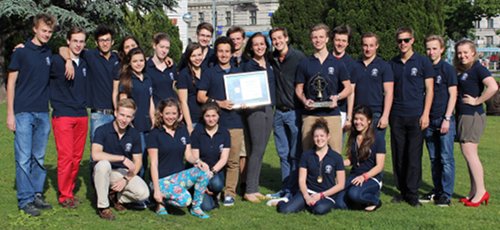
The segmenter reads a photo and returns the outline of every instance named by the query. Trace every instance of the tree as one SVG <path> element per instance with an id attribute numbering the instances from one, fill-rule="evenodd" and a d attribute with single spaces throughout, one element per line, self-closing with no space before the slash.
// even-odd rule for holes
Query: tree
<path id="1" fill-rule="evenodd" d="M 280 0 L 280 5 L 277 11 L 273 14 L 272 21 L 273 28 L 278 26 L 287 28 L 289 35 L 289 41 L 291 45 L 307 54 L 311 54 L 313 50 L 309 36 L 309 29 L 315 24 L 324 22 L 330 0 L 296 0 L 292 1 Z"/>
<path id="2" fill-rule="evenodd" d="M 472 37 L 471 34 L 472 30 L 474 27 L 474 21 L 480 20 L 482 16 L 483 17 L 492 17 L 500 15 L 500 0 L 477 0 L 473 1 L 467 0 L 445 0 L 445 6 L 446 20 L 445 18 L 446 32 L 447 36 L 453 40 L 457 41 L 465 37 Z"/>
<path id="3" fill-rule="evenodd" d="M 125 21 L 125 30 L 127 34 L 131 34 L 135 36 L 138 40 L 144 50 L 146 54 L 152 56 L 153 54 L 152 48 L 151 44 L 153 35 L 158 32 L 163 32 L 167 33 L 170 37 L 171 41 L 171 45 L 169 53 L 169 56 L 173 58 L 177 63 L 181 57 L 182 51 L 182 43 L 179 37 L 178 27 L 174 26 L 168 17 L 164 14 L 162 9 L 156 9 L 145 15 L 141 17 L 137 12 L 127 11 L 124 19 Z"/>
<path id="4" fill-rule="evenodd" d="M 357 1 L 343 0 L 337 0 L 332 6 L 326 18 L 326 23 L 332 27 L 343 24 L 348 24 L 352 29 L 352 36 L 348 52 L 356 56 L 361 53 L 361 43 L 360 38 L 363 33 L 370 32 L 376 33 L 380 37 L 379 46 L 379 55 L 386 59 L 389 59 L 398 53 L 397 47 L 395 41 L 395 32 L 397 28 L 404 26 L 412 27 L 415 32 L 415 37 L 416 41 L 414 45 L 415 49 L 420 52 L 424 52 L 423 39 L 430 34 L 438 34 L 440 35 L 444 33 L 444 19 L 442 7 L 444 0 L 428 0 L 418 1 L 414 0 L 406 1 L 393 0 L 379 1 L 361 0 Z"/>
<path id="5" fill-rule="evenodd" d="M 127 8 L 146 14 L 155 9 L 166 7 L 171 9 L 177 5 L 177 0 L 133 0 L 129 1 L 123 0 L 92 1 L 82 0 L 54 0 L 50 1 L 46 0 L 2 0 L 0 3 L 0 18 L 2 25 L 0 28 L 0 69 L 6 69 L 6 57 L 10 57 L 13 45 L 24 41 L 31 36 L 32 21 L 28 20 L 38 13 L 45 12 L 52 14 L 58 19 L 60 33 L 55 33 L 55 39 L 64 37 L 64 33 L 72 26 L 80 26 L 89 31 L 93 30 L 98 24 L 104 23 L 114 25 L 118 32 L 123 33 L 121 29 L 124 22 L 124 16 Z M 4 79 L 4 71 L 0 71 L 0 79 Z"/>

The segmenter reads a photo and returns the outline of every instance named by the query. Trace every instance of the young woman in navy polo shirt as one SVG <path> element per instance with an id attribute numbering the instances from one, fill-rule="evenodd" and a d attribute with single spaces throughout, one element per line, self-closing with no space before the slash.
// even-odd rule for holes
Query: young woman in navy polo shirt
<path id="1" fill-rule="evenodd" d="M 169 98 L 177 98 L 177 94 L 175 90 L 175 82 L 177 79 L 177 75 L 176 66 L 168 56 L 170 49 L 171 44 L 171 40 L 167 33 L 160 32 L 155 34 L 152 42 L 154 51 L 154 55 L 147 60 L 145 69 L 146 73 L 150 76 L 153 86 L 153 100 L 156 106 L 161 100 Z"/>
<path id="2" fill-rule="evenodd" d="M 149 76 L 144 73 L 145 61 L 145 55 L 141 48 L 134 48 L 129 51 L 124 60 L 120 74 L 118 99 L 127 98 L 131 98 L 137 103 L 137 109 L 133 123 L 134 127 L 140 132 L 143 157 L 143 168 L 138 175 L 144 178 L 144 173 L 147 166 L 147 155 L 145 151 L 146 147 L 145 140 L 154 123 L 154 113 L 155 111 L 152 96 L 152 82 Z"/>
<path id="3" fill-rule="evenodd" d="M 177 207 L 185 207 L 191 204 L 190 214 L 203 219 L 210 218 L 207 214 L 202 211 L 201 206 L 203 199 L 203 194 L 205 191 L 212 174 L 209 169 L 208 165 L 192 154 L 191 149 L 190 137 L 186 127 L 180 124 L 179 119 L 181 113 L 179 103 L 173 99 L 168 99 L 160 101 L 156 117 L 156 128 L 152 130 L 148 138 L 147 148 L 151 162 L 151 176 L 154 192 L 154 199 L 158 203 L 157 210 L 157 214 L 162 215 L 167 215 L 164 202 Z M 196 166 L 185 170 L 184 160 Z M 194 194 L 193 198 L 187 189 L 194 187 Z"/>
<path id="4" fill-rule="evenodd" d="M 471 183 L 471 187 L 468 196 L 459 200 L 467 206 L 478 207 L 483 203 L 487 204 L 490 196 L 485 187 L 483 168 L 478 155 L 478 146 L 480 137 L 484 130 L 486 118 L 482 104 L 494 95 L 498 90 L 498 86 L 495 80 L 489 71 L 479 63 L 475 45 L 471 40 L 462 40 L 455 45 L 456 53 L 454 59 L 454 64 L 458 74 L 458 93 L 456 111 L 458 117 L 457 136 L 460 146 L 468 167 Z M 484 90 L 485 85 L 487 89 Z"/>
<path id="5" fill-rule="evenodd" d="M 248 161 L 246 169 L 246 186 L 244 199 L 254 203 L 258 203 L 266 197 L 259 192 L 259 180 L 263 157 L 270 136 L 273 123 L 273 116 L 272 105 L 265 105 L 263 106 L 253 107 L 244 109 L 244 118 L 247 124 L 245 132 L 249 137 L 245 142 L 249 152 Z M 270 61 L 271 60 L 269 50 L 270 48 L 265 36 L 261 33 L 256 33 L 249 38 L 244 54 L 249 60 L 241 65 L 244 72 L 261 71 L 266 71 L 270 89 L 271 99 L 274 99 L 274 73 Z"/>
<path id="6" fill-rule="evenodd" d="M 345 181 L 345 172 L 342 157 L 328 146 L 328 140 L 330 137 L 327 121 L 322 118 L 318 118 L 312 126 L 311 130 L 315 147 L 308 151 L 304 152 L 301 158 L 299 166 L 299 184 L 300 192 L 296 194 L 289 200 L 286 198 L 280 198 L 284 201 L 277 203 L 279 213 L 291 213 L 298 212 L 304 209 L 309 209 L 312 213 L 320 215 L 328 213 L 334 208 L 343 208 L 337 204 L 338 198 L 337 194 L 344 189 Z"/>
<path id="7" fill-rule="evenodd" d="M 204 211 L 208 211 L 218 207 L 217 196 L 223 189 L 225 179 L 223 169 L 224 169 L 228 159 L 230 148 L 230 136 L 229 132 L 226 128 L 219 126 L 218 122 L 220 117 L 220 109 L 218 105 L 212 102 L 213 103 L 207 103 L 202 106 L 202 114 L 204 123 L 196 126 L 191 136 L 192 146 L 192 151 L 194 158 L 198 158 L 207 164 L 214 176 L 210 179 L 201 207 Z"/>
<path id="8" fill-rule="evenodd" d="M 369 107 L 361 105 L 354 109 L 353 126 L 351 126 L 351 130 L 347 144 L 347 157 L 344 161 L 344 166 L 352 166 L 349 177 L 346 181 L 345 189 L 339 196 L 339 203 L 346 201 L 351 207 L 355 207 L 359 206 L 367 211 L 373 211 L 380 207 L 382 203 L 379 198 L 382 185 L 382 173 L 384 165 L 385 153 L 385 138 L 377 138 L 372 124 L 373 118 L 373 113 Z M 345 195 L 347 199 L 344 200 Z"/>
<path id="9" fill-rule="evenodd" d="M 196 84 L 200 81 L 201 77 L 202 70 L 201 65 L 203 61 L 203 51 L 201 46 L 197 43 L 192 43 L 187 46 L 184 56 L 186 60 L 183 62 L 187 63 L 187 67 L 180 71 L 177 85 L 178 91 L 179 100 L 181 104 L 182 112 L 185 123 L 189 132 L 192 133 L 197 123 L 199 123 L 201 118 L 200 104 L 196 100 L 197 92 Z"/>
<path id="10" fill-rule="evenodd" d="M 123 62 L 126 56 L 131 49 L 135 48 L 140 47 L 139 44 L 138 40 L 133 36 L 129 35 L 129 36 L 124 37 L 118 49 L 118 55 L 123 65 Z"/>

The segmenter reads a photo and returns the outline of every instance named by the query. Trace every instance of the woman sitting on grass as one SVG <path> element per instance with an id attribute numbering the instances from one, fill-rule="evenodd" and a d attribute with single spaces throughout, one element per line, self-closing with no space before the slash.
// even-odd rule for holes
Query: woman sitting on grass
<path id="1" fill-rule="evenodd" d="M 367 211 L 374 211 L 382 205 L 380 198 L 380 190 L 382 186 L 382 173 L 384 165 L 385 155 L 386 150 L 384 138 L 376 138 L 372 124 L 372 112 L 368 106 L 359 106 L 354 109 L 353 127 L 352 125 L 347 145 L 347 157 L 344 161 L 344 166 L 352 166 L 349 177 L 346 182 L 345 189 L 339 195 L 339 205 L 345 206 L 341 203 L 345 201 L 349 207 L 354 209 L 361 208 Z"/>
<path id="2" fill-rule="evenodd" d="M 342 208 L 337 203 L 337 194 L 344 189 L 345 179 L 345 172 L 342 157 L 328 146 L 328 140 L 330 136 L 326 120 L 319 117 L 313 125 L 311 130 L 315 147 L 314 149 L 304 152 L 301 158 L 299 166 L 299 183 L 300 193 L 295 194 L 288 202 L 288 198 L 279 198 L 283 201 L 278 202 L 278 212 L 283 213 L 292 213 L 307 209 L 313 213 L 320 215 L 328 213 L 334 208 Z"/>
<path id="3" fill-rule="evenodd" d="M 210 218 L 207 214 L 202 211 L 201 206 L 203 200 L 203 196 L 210 178 L 212 176 L 207 164 L 192 155 L 191 150 L 190 136 L 185 126 L 179 125 L 180 107 L 177 101 L 173 99 L 167 99 L 159 102 L 156 118 L 157 118 L 156 127 L 149 135 L 147 146 L 151 164 L 151 178 L 153 183 L 154 193 L 154 198 L 158 204 L 156 213 L 159 215 L 167 215 L 168 213 L 165 208 L 164 199 L 169 204 L 178 207 L 186 207 L 191 204 L 190 214 L 203 219 Z M 184 159 L 195 166 L 185 170 L 184 163 Z M 192 198 L 188 189 L 194 186 L 194 194 Z"/>

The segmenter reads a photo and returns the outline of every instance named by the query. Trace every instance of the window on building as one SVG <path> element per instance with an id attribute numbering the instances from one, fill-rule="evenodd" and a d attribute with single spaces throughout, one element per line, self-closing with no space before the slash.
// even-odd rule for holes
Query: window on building
<path id="1" fill-rule="evenodd" d="M 493 36 L 485 36 L 486 40 L 486 45 L 488 46 L 492 46 L 493 44 Z"/>
<path id="2" fill-rule="evenodd" d="M 199 23 L 201 23 L 205 22 L 205 16 L 204 12 L 199 12 Z"/>
<path id="3" fill-rule="evenodd" d="M 231 12 L 232 11 L 226 11 L 226 24 L 227 26 L 231 26 L 232 25 Z"/>
<path id="4" fill-rule="evenodd" d="M 478 21 L 474 21 L 475 28 L 479 29 L 480 27 L 480 20 L 476 20 Z"/>
<path id="5" fill-rule="evenodd" d="M 252 25 L 256 25 L 257 23 L 257 12 L 256 10 L 252 10 L 251 12 L 250 10 L 250 24 Z"/>
<path id="6" fill-rule="evenodd" d="M 487 21 L 487 28 L 493 28 L 494 24 L 494 22 L 493 18 L 488 18 Z"/>

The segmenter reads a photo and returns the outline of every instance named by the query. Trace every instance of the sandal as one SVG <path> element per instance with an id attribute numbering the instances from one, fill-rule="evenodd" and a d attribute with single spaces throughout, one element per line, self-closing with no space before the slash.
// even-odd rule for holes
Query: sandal
<path id="1" fill-rule="evenodd" d="M 208 219 L 210 216 L 204 212 L 199 208 L 192 208 L 190 211 L 191 214 L 196 217 L 203 219 Z"/>
<path id="2" fill-rule="evenodd" d="M 161 216 L 166 215 L 168 215 L 168 213 L 166 209 L 163 205 L 158 204 L 157 211 L 156 209 L 156 214 Z"/>

